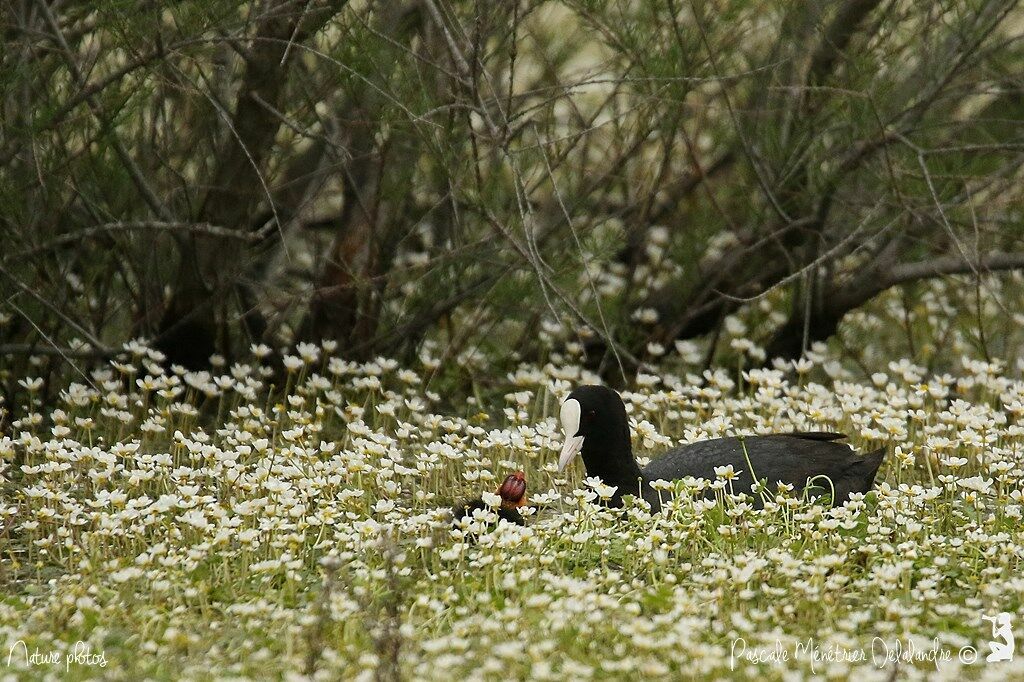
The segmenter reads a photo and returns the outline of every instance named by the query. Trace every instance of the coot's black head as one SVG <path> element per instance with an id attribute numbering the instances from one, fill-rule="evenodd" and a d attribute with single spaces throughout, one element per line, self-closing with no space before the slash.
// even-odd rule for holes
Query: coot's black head
<path id="1" fill-rule="evenodd" d="M 560 454 L 558 466 L 560 471 L 565 469 L 576 454 L 582 453 L 588 474 L 602 477 L 607 483 L 618 477 L 609 478 L 609 474 L 625 474 L 632 478 L 637 468 L 632 454 L 628 421 L 625 407 L 618 393 L 607 387 L 595 385 L 587 385 L 575 388 L 561 405 L 560 418 L 566 440 Z"/>

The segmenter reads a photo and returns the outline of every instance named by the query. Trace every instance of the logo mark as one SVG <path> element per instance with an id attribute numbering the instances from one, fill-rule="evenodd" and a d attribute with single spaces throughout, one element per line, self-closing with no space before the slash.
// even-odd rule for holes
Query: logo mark
<path id="1" fill-rule="evenodd" d="M 1001 612 L 994 616 L 982 616 L 982 619 L 992 622 L 992 641 L 988 643 L 991 651 L 986 657 L 986 662 L 1012 661 L 1015 650 L 1015 641 L 1011 623 L 1013 616 L 1007 612 Z"/>

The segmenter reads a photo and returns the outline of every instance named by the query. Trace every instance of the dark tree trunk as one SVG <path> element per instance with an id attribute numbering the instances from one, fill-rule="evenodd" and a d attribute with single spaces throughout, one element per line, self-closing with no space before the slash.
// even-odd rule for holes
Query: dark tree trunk
<path id="1" fill-rule="evenodd" d="M 225 141 L 198 217 L 198 221 L 241 231 L 249 230 L 260 202 L 269 193 L 265 166 L 281 122 L 275 111 L 280 111 L 287 84 L 287 58 L 297 51 L 289 43 L 302 41 L 318 31 L 348 0 L 279 0 L 258 11 L 256 35 L 246 56 L 245 72 Z M 238 239 L 194 234 L 184 240 L 175 287 L 160 324 L 157 347 L 165 353 L 169 361 L 193 368 L 206 366 L 210 355 L 227 345 L 225 312 L 234 287 L 243 268 L 244 242 Z"/>

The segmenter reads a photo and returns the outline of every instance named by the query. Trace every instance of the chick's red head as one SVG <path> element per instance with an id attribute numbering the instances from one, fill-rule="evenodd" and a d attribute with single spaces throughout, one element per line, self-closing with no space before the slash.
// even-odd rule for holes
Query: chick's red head
<path id="1" fill-rule="evenodd" d="M 502 499 L 502 507 L 507 508 L 515 508 L 520 507 L 526 504 L 526 490 L 527 486 L 524 472 L 520 471 L 516 471 L 506 477 L 496 492 Z"/>

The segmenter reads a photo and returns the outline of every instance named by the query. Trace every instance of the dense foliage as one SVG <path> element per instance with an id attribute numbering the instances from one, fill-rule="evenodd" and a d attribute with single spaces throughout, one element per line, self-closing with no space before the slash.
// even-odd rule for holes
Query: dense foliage
<path id="1" fill-rule="evenodd" d="M 751 335 L 771 356 L 796 357 L 881 291 L 921 280 L 960 271 L 973 279 L 953 300 L 957 309 L 978 308 L 991 294 L 985 273 L 1024 266 L 1021 223 L 1021 14 L 1015 0 L 708 1 L 538 0 L 473 1 L 199 0 L 170 3 L 10 2 L 0 12 L 6 48 L 0 55 L 0 198 L 4 248 L 0 256 L 0 351 L 19 378 L 35 353 L 53 364 L 107 357 L 127 340 L 145 336 L 172 360 L 200 369 L 215 351 L 232 360 L 253 343 L 338 340 L 340 356 L 363 360 L 381 354 L 410 362 L 427 338 L 446 346 L 446 358 L 501 338 L 535 359 L 542 351 L 533 332 L 542 317 L 583 329 L 588 366 L 634 372 L 648 344 L 715 337 L 727 316 L 761 294 L 776 314 Z"/>

